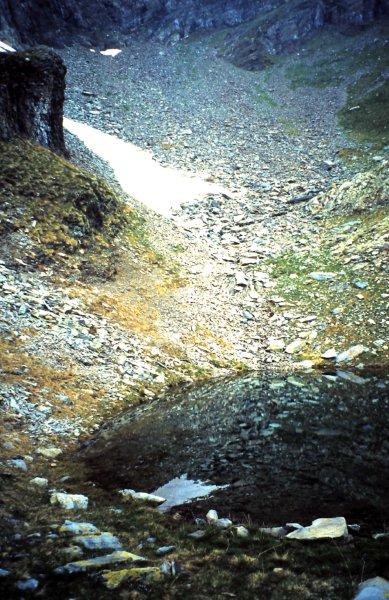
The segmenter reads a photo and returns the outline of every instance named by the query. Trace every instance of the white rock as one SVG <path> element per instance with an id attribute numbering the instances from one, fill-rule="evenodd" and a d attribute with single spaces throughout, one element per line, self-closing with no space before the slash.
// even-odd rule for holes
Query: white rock
<path id="1" fill-rule="evenodd" d="M 288 534 L 286 537 L 291 539 L 304 540 L 311 540 L 325 538 L 337 538 L 342 537 L 348 534 L 347 524 L 344 517 L 337 517 L 333 518 L 321 518 L 314 520 L 310 526 L 300 528 Z"/>
<path id="2" fill-rule="evenodd" d="M 209 510 L 206 516 L 206 519 L 209 524 L 215 524 L 217 523 L 219 519 L 218 514 L 216 510 L 210 509 L 212 510 Z"/>
<path id="3" fill-rule="evenodd" d="M 129 497 L 152 504 L 158 505 L 163 503 L 167 500 L 160 496 L 156 496 L 156 495 L 143 492 L 137 492 L 131 489 L 123 489 L 118 492 L 125 498 L 129 498 Z"/>
<path id="4" fill-rule="evenodd" d="M 243 538 L 248 538 L 249 536 L 249 530 L 245 527 L 241 525 L 236 527 L 236 533 L 238 537 Z"/>
<path id="5" fill-rule="evenodd" d="M 335 349 L 336 348 L 333 348 L 329 349 L 323 353 L 321 355 L 322 358 L 327 359 L 332 359 L 336 358 L 338 353 L 337 352 Z"/>
<path id="6" fill-rule="evenodd" d="M 239 271 L 235 273 L 235 275 L 236 285 L 244 287 L 248 285 L 248 280 L 244 272 L 240 271 Z"/>
<path id="7" fill-rule="evenodd" d="M 107 50 L 100 51 L 100 54 L 104 56 L 116 57 L 118 54 L 122 52 L 122 50 L 118 49 L 105 49 Z"/>
<path id="8" fill-rule="evenodd" d="M 48 483 L 48 478 L 36 477 L 30 480 L 30 484 L 34 485 L 38 487 L 47 487 Z"/>
<path id="9" fill-rule="evenodd" d="M 305 344 L 303 340 L 299 338 L 298 338 L 286 346 L 285 351 L 285 352 L 289 354 L 293 354 L 298 352 L 302 349 Z"/>
<path id="10" fill-rule="evenodd" d="M 88 499 L 86 496 L 79 494 L 70 494 L 57 492 L 51 493 L 50 503 L 54 505 L 58 505 L 68 510 L 79 509 L 86 509 L 88 506 Z"/>
<path id="11" fill-rule="evenodd" d="M 381 577 L 376 577 L 365 581 L 360 584 L 357 595 L 355 596 L 354 600 L 386 600 L 389 596 L 389 581 Z"/>
<path id="12" fill-rule="evenodd" d="M 232 526 L 232 522 L 230 519 L 226 518 L 220 518 L 222 519 L 218 519 L 215 523 L 216 526 L 221 529 L 226 529 Z"/>
<path id="13" fill-rule="evenodd" d="M 283 340 L 274 338 L 269 338 L 268 343 L 268 348 L 272 351 L 277 351 L 282 350 L 285 348 L 285 344 Z"/>
<path id="14" fill-rule="evenodd" d="M 55 459 L 56 458 L 61 454 L 62 454 L 62 449 L 52 446 L 51 447 L 44 448 L 46 447 L 41 447 L 37 449 L 37 453 L 44 457 L 49 458 Z"/>

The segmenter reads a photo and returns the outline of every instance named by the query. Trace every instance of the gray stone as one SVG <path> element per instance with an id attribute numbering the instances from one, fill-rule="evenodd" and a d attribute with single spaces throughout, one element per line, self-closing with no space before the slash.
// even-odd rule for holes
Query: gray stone
<path id="1" fill-rule="evenodd" d="M 339 363 L 346 362 L 350 362 L 359 356 L 367 350 L 363 345 L 359 344 L 349 348 L 349 349 L 338 354 L 336 358 L 336 362 Z"/>
<path id="2" fill-rule="evenodd" d="M 26 462 L 22 459 L 11 459 L 7 461 L 9 465 L 13 467 L 23 471 L 27 471 L 28 469 Z"/>
<path id="3" fill-rule="evenodd" d="M 96 535 L 81 535 L 74 538 L 74 542 L 81 545 L 88 550 L 120 550 L 122 547 L 122 545 L 118 538 L 114 536 L 109 532 L 103 532 Z"/>
<path id="4" fill-rule="evenodd" d="M 157 549 L 156 550 L 155 552 L 157 556 L 161 556 L 166 555 L 175 551 L 176 549 L 176 547 L 172 545 L 168 546 L 163 546 Z"/>
<path id="5" fill-rule="evenodd" d="M 17 581 L 15 585 L 19 590 L 24 591 L 32 591 L 38 588 L 39 586 L 39 582 L 38 580 L 33 578 L 28 578 L 30 579 L 21 580 Z"/>
<path id="6" fill-rule="evenodd" d="M 0 578 L 7 577 L 10 575 L 10 571 L 6 569 L 0 568 Z"/>
<path id="7" fill-rule="evenodd" d="M 311 272 L 310 274 L 309 272 L 309 277 L 319 282 L 326 281 L 334 279 L 337 275 L 336 273 L 330 272 Z"/>
<path id="8" fill-rule="evenodd" d="M 72 562 L 57 568 L 53 571 L 58 575 L 82 573 L 101 568 L 110 565 L 125 563 L 142 563 L 147 562 L 146 558 L 124 551 L 116 551 L 111 554 L 84 560 Z"/>
<path id="9" fill-rule="evenodd" d="M 386 600 L 389 596 L 389 581 L 381 577 L 376 577 L 365 581 L 360 584 L 357 595 L 354 598 L 354 600 Z"/>

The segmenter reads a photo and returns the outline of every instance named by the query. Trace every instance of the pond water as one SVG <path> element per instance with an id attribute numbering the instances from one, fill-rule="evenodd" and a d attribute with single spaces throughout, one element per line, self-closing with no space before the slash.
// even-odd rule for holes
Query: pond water
<path id="1" fill-rule="evenodd" d="M 316 517 L 343 516 L 351 523 L 356 522 L 369 529 L 380 529 L 388 523 L 389 489 L 388 473 L 389 459 L 389 444 L 388 435 L 389 381 L 372 375 L 361 377 L 342 372 L 294 375 L 258 374 L 211 382 L 177 391 L 148 405 L 134 409 L 100 434 L 83 453 L 90 479 L 110 490 L 125 488 L 151 492 L 178 478 L 204 482 L 210 485 L 229 487 L 212 491 L 212 495 L 184 505 L 178 510 L 191 516 L 202 515 L 210 507 L 219 509 L 222 515 L 269 525 L 276 525 L 291 521 L 309 522 Z"/>

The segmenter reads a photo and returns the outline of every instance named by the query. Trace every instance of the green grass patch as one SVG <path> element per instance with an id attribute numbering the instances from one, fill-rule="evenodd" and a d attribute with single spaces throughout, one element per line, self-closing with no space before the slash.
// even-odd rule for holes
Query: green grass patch
<path id="1" fill-rule="evenodd" d="M 304 357 L 316 357 L 325 349 L 334 346 L 340 350 L 359 343 L 375 350 L 374 340 L 386 339 L 385 326 L 387 281 L 383 272 L 366 259 L 375 248 L 379 248 L 384 242 L 389 223 L 389 208 L 379 208 L 362 215 L 350 216 L 327 220 L 323 226 L 322 242 L 317 248 L 299 252 L 287 251 L 268 261 L 272 277 L 277 281 L 273 293 L 282 296 L 290 307 L 295 307 L 301 315 L 315 314 L 318 319 L 317 339 L 304 353 Z M 335 277 L 330 280 L 317 282 L 308 275 L 317 271 L 334 273 Z M 363 361 L 367 364 L 377 364 L 377 360 L 386 363 L 389 359 L 388 352 L 383 352 L 378 359 L 376 355 L 370 355 Z M 366 289 L 360 289 L 355 285 L 359 280 L 368 283 Z M 358 255 L 358 260 L 350 261 L 349 257 Z M 338 314 L 333 314 L 335 308 Z"/>
<path id="2" fill-rule="evenodd" d="M 55 263 L 84 274 L 108 277 L 114 274 L 120 245 L 126 240 L 134 247 L 149 251 L 151 247 L 144 219 L 134 210 L 127 206 L 121 198 L 101 179 L 79 168 L 44 148 L 24 140 L 0 143 L 0 179 L 2 183 L 0 194 L 0 235 L 12 249 L 12 240 L 25 236 L 28 242 L 21 246 L 24 258 L 36 265 L 42 264 L 49 265 Z"/>
<path id="3" fill-rule="evenodd" d="M 350 135 L 360 141 L 373 141 L 379 148 L 389 143 L 389 83 L 379 68 L 373 71 L 359 78 L 357 82 L 349 86 L 347 103 L 339 113 L 339 123 Z"/>
<path id="4" fill-rule="evenodd" d="M 259 84 L 255 84 L 254 89 L 254 95 L 257 101 L 261 104 L 265 104 L 272 108 L 277 108 L 279 105 L 277 101 L 258 83 Z"/>

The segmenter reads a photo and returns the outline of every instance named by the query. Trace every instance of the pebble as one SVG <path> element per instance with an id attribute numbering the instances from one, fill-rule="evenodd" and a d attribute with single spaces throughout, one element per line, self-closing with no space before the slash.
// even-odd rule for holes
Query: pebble
<path id="1" fill-rule="evenodd" d="M 197 540 L 203 539 L 206 535 L 206 531 L 204 530 L 197 530 L 193 532 L 189 534 L 188 533 L 188 537 Z"/>
<path id="2" fill-rule="evenodd" d="M 174 552 L 176 549 L 177 548 L 173 545 L 169 545 L 171 546 L 163 546 L 155 550 L 155 552 L 157 556 L 161 556 Z"/>
<path id="3" fill-rule="evenodd" d="M 133 581 L 144 580 L 148 583 L 157 583 L 163 578 L 163 574 L 160 568 L 156 567 L 142 567 L 125 569 L 114 571 L 105 571 L 101 576 L 106 587 L 111 590 L 116 589 L 124 582 L 128 580 Z"/>
<path id="4" fill-rule="evenodd" d="M 319 282 L 326 281 L 334 279 L 337 275 L 336 273 L 330 272 L 312 272 L 308 274 L 310 278 L 315 280 Z"/>

